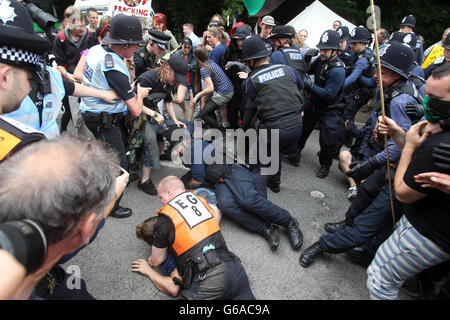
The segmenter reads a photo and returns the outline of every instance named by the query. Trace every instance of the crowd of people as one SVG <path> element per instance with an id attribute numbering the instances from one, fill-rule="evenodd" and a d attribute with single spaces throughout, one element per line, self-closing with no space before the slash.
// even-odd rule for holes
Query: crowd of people
<path id="1" fill-rule="evenodd" d="M 318 179 L 327 178 L 334 159 L 349 184 L 347 196 L 351 203 L 342 221 L 326 223 L 324 235 L 300 253 L 299 262 L 304 269 L 325 253 L 343 253 L 367 269 L 367 285 L 371 299 L 397 299 L 399 289 L 411 283 L 417 287 L 439 273 L 440 290 L 419 291 L 423 299 L 449 298 L 450 220 L 447 206 L 450 202 L 450 28 L 445 29 L 442 40 L 424 51 L 423 41 L 415 32 L 416 18 L 409 14 L 399 24 L 399 31 L 377 30 L 376 35 L 362 25 L 351 30 L 335 20 L 322 35 L 318 44 L 307 43 L 308 31 L 277 24 L 272 16 L 263 16 L 258 34 L 246 22 L 238 22 L 227 31 L 220 15 L 214 15 L 200 38 L 194 33 L 195 26 L 187 21 L 180 27 L 185 38 L 177 39 L 167 27 L 167 16 L 157 12 L 149 23 L 131 15 L 99 16 L 93 7 L 85 13 L 70 5 L 64 12 L 64 21 L 52 44 L 34 33 L 30 15 L 20 1 L 10 0 L 7 6 L 13 14 L 0 20 L 0 136 L 0 233 L 7 236 L 17 232 L 28 241 L 31 237 L 11 222 L 19 221 L 44 238 L 44 253 L 39 257 L 28 247 L 29 258 L 9 255 L 10 250 L 0 240 L 1 299 L 93 299 L 84 284 L 77 290 L 67 288 L 67 274 L 61 266 L 94 240 L 108 217 L 123 219 L 133 214 L 132 209 L 119 205 L 126 186 L 134 180 L 150 201 L 160 201 L 163 207 L 136 227 L 136 236 L 151 245 L 151 257 L 132 262 L 132 270 L 147 275 L 159 290 L 179 299 L 255 299 L 245 270 L 238 257 L 229 249 L 219 226 L 223 215 L 267 241 L 271 251 L 276 251 L 280 243 L 280 228 L 287 233 L 292 250 L 297 251 L 303 245 L 302 221 L 267 198 L 267 192 L 282 193 L 282 160 L 297 168 L 301 163 L 301 154 L 313 130 L 319 129 Z M 180 178 L 171 174 L 155 184 L 151 171 L 160 168 L 160 160 L 180 161 L 190 170 Z M 369 118 L 363 126 L 355 122 L 356 113 L 366 105 L 373 107 Z M 443 55 L 430 63 L 426 54 L 441 47 Z M 243 150 L 239 148 L 240 133 L 245 135 Z M 62 111 L 61 124 L 56 120 Z"/>

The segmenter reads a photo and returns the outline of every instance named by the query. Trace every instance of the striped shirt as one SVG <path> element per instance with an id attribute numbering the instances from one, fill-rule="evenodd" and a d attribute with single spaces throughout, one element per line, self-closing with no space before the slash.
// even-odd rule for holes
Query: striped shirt
<path id="1" fill-rule="evenodd" d="M 232 92 L 234 88 L 231 82 L 227 76 L 221 68 L 212 60 L 209 60 L 205 63 L 212 69 L 213 73 L 212 75 L 209 70 L 205 68 L 200 68 L 200 72 L 202 80 L 209 77 L 212 81 L 214 86 L 214 91 L 220 94 L 226 94 Z"/>

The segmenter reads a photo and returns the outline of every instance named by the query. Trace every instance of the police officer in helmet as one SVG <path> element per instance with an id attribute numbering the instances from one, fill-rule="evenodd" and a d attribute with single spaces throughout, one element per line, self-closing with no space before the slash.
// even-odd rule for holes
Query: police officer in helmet
<path id="1" fill-rule="evenodd" d="M 292 67 L 276 64 L 269 64 L 268 57 L 271 53 L 265 46 L 263 41 L 258 37 L 252 37 L 244 40 L 242 49 L 243 53 L 243 60 L 250 68 L 252 72 L 248 74 L 248 79 L 243 83 L 243 87 L 246 92 L 247 98 L 247 108 L 244 117 L 244 129 L 248 119 L 252 119 L 255 115 L 259 121 L 258 129 L 269 129 L 268 137 L 271 137 L 271 130 L 278 130 L 279 134 L 279 141 L 268 141 L 268 151 L 272 142 L 279 146 L 279 151 L 282 151 L 297 141 L 300 137 L 302 126 L 302 120 L 301 111 L 303 103 L 303 82 L 299 75 Z M 280 192 L 280 181 L 281 161 L 279 161 L 279 169 L 276 174 L 268 177 L 268 187 L 274 192 Z M 278 154 L 271 157 L 280 157 Z"/>
<path id="2" fill-rule="evenodd" d="M 354 53 L 354 57 L 351 63 L 348 67 L 348 75 L 344 83 L 344 91 L 346 107 L 344 114 L 344 121 L 348 121 L 353 122 L 356 114 L 359 109 L 368 102 L 373 93 L 372 88 L 366 86 L 359 80 L 361 75 L 367 78 L 372 78 L 375 73 L 375 57 L 370 49 L 367 47 L 371 41 L 371 35 L 367 28 L 360 26 L 353 29 L 349 39 L 351 51 Z M 351 145 L 351 136 L 347 134 L 344 139 L 344 141 L 349 148 Z"/>
<path id="3" fill-rule="evenodd" d="M 406 33 L 414 32 L 415 31 L 416 23 L 416 18 L 412 15 L 408 15 L 403 18 L 401 23 L 400 25 L 400 29 L 399 31 Z M 422 65 L 424 58 L 423 48 L 423 44 L 419 37 L 417 42 L 416 47 L 418 53 L 416 57 L 416 60 L 419 65 Z"/>
<path id="4" fill-rule="evenodd" d="M 355 55 L 351 50 L 348 40 L 350 39 L 350 35 L 349 28 L 346 26 L 342 26 L 335 30 L 339 33 L 340 39 L 340 52 L 339 57 L 344 64 L 345 64 L 347 72 L 347 76 L 350 74 L 348 70 L 349 70 L 348 66 L 350 66 L 353 62 L 354 57 Z"/>
<path id="5" fill-rule="evenodd" d="M 112 18 L 110 34 L 104 38 L 105 45 L 100 44 L 91 48 L 86 58 L 85 68 L 83 74 L 83 85 L 99 89 L 114 89 L 120 98 L 116 103 L 110 104 L 94 98 L 83 98 L 80 107 L 85 124 L 91 130 L 95 137 L 104 140 L 118 153 L 121 167 L 127 170 L 128 166 L 123 136 L 119 123 L 124 114 L 128 112 L 135 116 L 139 116 L 143 108 L 143 99 L 148 95 L 149 89 L 137 86 L 137 96 L 133 91 L 130 84 L 131 78 L 123 58 L 131 58 L 142 42 L 142 28 L 139 19 L 135 16 L 128 16 L 121 13 Z M 115 204 L 111 216 L 124 219 L 132 214 L 131 209 L 119 207 L 120 197 Z"/>
<path id="6" fill-rule="evenodd" d="M 320 167 L 316 176 L 322 178 L 327 176 L 333 159 L 337 154 L 342 143 L 341 139 L 343 127 L 342 115 L 343 111 L 343 99 L 342 90 L 345 79 L 345 64 L 338 58 L 340 47 L 340 37 L 337 31 L 333 30 L 327 30 L 323 34 L 317 47 L 320 51 L 320 58 L 315 59 L 310 66 L 308 73 L 314 75 L 314 82 L 308 77 L 305 78 L 305 88 L 310 92 L 311 97 L 304 109 L 304 115 L 303 119 L 304 123 L 302 134 L 299 143 L 299 148 L 300 154 L 303 149 L 311 133 L 314 129 L 316 124 L 320 121 L 320 137 L 319 135 L 320 149 L 319 157 Z M 313 56 L 318 54 L 318 49 L 310 49 L 305 56 L 305 61 L 309 64 Z"/>
<path id="7" fill-rule="evenodd" d="M 133 60 L 135 65 L 135 74 L 136 78 L 141 74 L 146 71 L 150 69 L 154 69 L 158 67 L 157 62 L 159 57 L 162 57 L 168 48 L 168 43 L 172 38 L 162 32 L 154 30 L 150 30 L 148 33 L 149 35 L 149 39 L 148 43 L 144 46 L 140 48 L 135 52 Z"/>
<path id="8" fill-rule="evenodd" d="M 30 79 L 35 76 L 37 71 L 40 67 L 40 56 L 50 49 L 50 42 L 44 38 L 37 36 L 34 32 L 32 20 L 27 10 L 22 4 L 15 0 L 2 2 L 0 6 L 0 131 L 2 138 L 0 142 L 0 161 L 4 160 L 14 152 L 26 145 L 44 138 L 44 135 L 37 132 L 29 133 L 29 129 L 22 130 L 24 126 L 1 115 L 13 112 L 18 109 L 23 100 L 24 100 L 31 90 Z M 5 138 L 15 136 L 12 144 Z"/>

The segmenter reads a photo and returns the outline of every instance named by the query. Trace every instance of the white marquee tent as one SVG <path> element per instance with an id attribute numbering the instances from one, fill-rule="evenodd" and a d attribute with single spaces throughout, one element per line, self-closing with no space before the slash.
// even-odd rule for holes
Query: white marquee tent
<path id="1" fill-rule="evenodd" d="M 306 29 L 308 32 L 308 37 L 305 42 L 311 47 L 315 47 L 319 42 L 320 38 L 325 30 L 332 29 L 332 25 L 335 20 L 340 20 L 343 26 L 348 26 L 350 33 L 355 26 L 355 25 L 343 18 L 331 10 L 319 1 L 316 0 L 288 23 L 286 24 L 294 27 L 297 32 L 302 29 Z"/>

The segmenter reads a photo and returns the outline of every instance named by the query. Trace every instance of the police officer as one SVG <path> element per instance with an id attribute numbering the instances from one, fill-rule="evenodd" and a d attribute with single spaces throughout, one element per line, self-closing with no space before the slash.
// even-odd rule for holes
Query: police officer
<path id="1" fill-rule="evenodd" d="M 178 298 L 190 300 L 217 299 L 251 300 L 255 299 L 249 284 L 247 275 L 237 256 L 230 252 L 221 231 L 215 210 L 209 206 L 206 200 L 185 189 L 181 180 L 174 176 L 168 176 L 161 181 L 158 186 L 158 194 L 164 207 L 158 211 L 158 219 L 154 228 L 154 240 L 149 261 L 151 266 L 159 266 L 165 261 L 169 250 L 174 258 L 177 269 L 184 281 L 176 281 L 183 287 Z"/>
<path id="2" fill-rule="evenodd" d="M 269 138 L 273 129 L 278 130 L 279 134 L 279 141 L 268 141 L 268 151 L 272 143 L 278 144 L 280 152 L 282 151 L 297 141 L 300 137 L 302 126 L 302 121 L 301 110 L 304 103 L 303 98 L 303 81 L 298 73 L 291 67 L 277 64 L 273 65 L 269 63 L 268 57 L 271 53 L 265 46 L 263 41 L 258 37 L 251 37 L 243 41 L 243 60 L 250 68 L 252 72 L 248 74 L 248 79 L 243 83 L 243 87 L 246 93 L 248 103 L 244 121 L 246 123 L 246 119 L 250 119 L 256 116 L 259 122 L 258 129 L 269 129 Z M 267 185 L 273 192 L 280 192 L 281 161 L 279 161 L 279 169 L 277 173 L 269 177 Z M 279 154 L 270 156 L 279 158 Z"/>
<path id="3" fill-rule="evenodd" d="M 423 101 L 417 89 L 409 79 L 409 73 L 413 67 L 414 57 L 414 52 L 407 46 L 400 43 L 393 43 L 380 55 L 382 72 L 383 76 L 382 83 L 384 90 L 385 96 L 384 100 L 386 108 L 386 115 L 392 119 L 406 132 L 410 129 L 412 121 L 406 112 L 408 104 L 417 104 Z M 363 161 L 356 161 L 350 164 L 350 171 L 343 170 L 348 176 L 359 182 L 365 179 L 369 176 L 377 169 L 384 165 L 387 159 L 386 152 L 381 137 L 378 137 L 378 153 L 370 157 Z M 381 104 L 377 89 L 374 110 L 371 115 L 373 127 L 376 129 L 378 116 L 381 115 Z M 388 145 L 390 161 L 395 162 L 400 156 L 401 152 L 391 138 Z M 378 79 L 378 74 L 376 74 L 377 81 L 380 85 L 381 79 Z"/>
<path id="4" fill-rule="evenodd" d="M 403 18 L 401 23 L 400 25 L 400 29 L 399 31 L 406 33 L 414 32 L 414 31 L 416 24 L 416 18 L 412 15 L 408 15 Z M 416 45 L 417 53 L 417 55 L 416 60 L 419 65 L 422 65 L 424 59 L 423 48 L 423 44 L 419 37 Z"/>
<path id="5" fill-rule="evenodd" d="M 31 128 L 11 119 L 2 116 L 17 110 L 22 102 L 27 96 L 31 90 L 31 85 L 29 79 L 33 77 L 40 67 L 40 56 L 50 49 L 50 43 L 44 38 L 37 36 L 34 32 L 32 20 L 28 11 L 22 4 L 15 0 L 0 3 L 0 124 L 0 161 L 4 160 L 23 147 L 29 144 L 44 138 L 44 135 Z"/>
<path id="6" fill-rule="evenodd" d="M 347 26 L 342 26 L 335 30 L 339 33 L 340 39 L 340 52 L 339 57 L 344 64 L 345 64 L 347 72 L 346 71 L 346 76 L 350 75 L 350 70 L 349 66 L 353 64 L 354 57 L 355 55 L 351 50 L 348 40 L 349 40 L 350 36 L 349 30 Z"/>
<path id="7" fill-rule="evenodd" d="M 142 28 L 138 17 L 119 14 L 112 18 L 110 34 L 105 37 L 105 45 L 100 44 L 91 48 L 87 56 L 83 76 L 83 85 L 99 89 L 114 89 L 120 98 L 116 103 L 110 104 L 94 98 L 83 98 L 80 106 L 84 122 L 96 137 L 105 141 L 118 152 L 121 167 L 128 170 L 128 165 L 122 132 L 119 126 L 119 121 L 128 110 L 133 116 L 139 116 L 143 108 L 143 100 L 148 94 L 149 89 L 143 89 L 138 84 L 136 96 L 131 88 L 129 72 L 123 58 L 131 58 L 142 41 Z M 119 207 L 120 197 L 115 204 L 111 216 L 124 219 L 132 214 L 131 209 Z"/>
<path id="8" fill-rule="evenodd" d="M 433 70 L 438 67 L 445 64 L 450 61 L 450 32 L 445 39 L 443 43 L 444 51 L 444 55 L 438 58 L 424 70 L 425 78 L 426 80 L 430 76 Z"/>
<path id="9" fill-rule="evenodd" d="M 305 88 L 310 92 L 311 97 L 307 105 L 305 106 L 303 119 L 304 123 L 303 129 L 299 143 L 299 148 L 300 154 L 303 149 L 308 138 L 318 122 L 320 122 L 320 137 L 319 135 L 320 148 L 319 161 L 321 166 L 316 175 L 321 179 L 327 176 L 333 159 L 337 154 L 342 143 L 340 130 L 343 130 L 342 111 L 344 106 L 342 90 L 345 79 L 345 66 L 338 56 L 340 48 L 340 37 L 337 31 L 333 30 L 327 30 L 322 35 L 319 43 L 316 47 L 320 49 L 320 58 L 315 59 L 310 66 L 308 73 L 314 75 L 314 83 L 309 77 L 305 78 Z M 308 64 L 311 60 L 312 56 L 315 52 L 311 51 L 306 54 L 305 60 Z"/>
<path id="10" fill-rule="evenodd" d="M 196 138 L 191 144 L 184 142 L 174 147 L 174 151 L 181 155 L 187 155 L 188 147 L 190 151 L 189 156 L 191 171 L 183 179 L 189 188 L 202 186 L 215 187 L 215 191 L 218 201 L 218 206 L 220 210 L 249 231 L 262 235 L 268 241 L 272 251 L 276 251 L 279 245 L 279 226 L 284 227 L 289 237 L 291 247 L 295 250 L 299 249 L 303 242 L 303 235 L 299 228 L 297 219 L 292 216 L 288 211 L 276 205 L 267 199 L 267 191 L 265 179 L 261 174 L 259 166 L 250 166 L 237 160 L 233 151 L 229 149 L 230 140 L 222 144 L 216 140 L 213 144 Z M 218 158 L 223 158 L 223 164 L 207 162 L 204 155 L 211 155 Z M 199 161 L 195 161 L 196 153 L 200 153 Z"/>
<path id="11" fill-rule="evenodd" d="M 272 40 L 273 46 L 275 50 L 269 60 L 271 64 L 280 64 L 287 65 L 293 67 L 302 77 L 306 72 L 306 64 L 303 58 L 303 56 L 299 50 L 291 46 L 291 39 L 295 36 L 291 30 L 288 26 L 277 26 L 272 29 L 271 37 L 268 38 Z"/>
<path id="12" fill-rule="evenodd" d="M 348 75 L 344 83 L 344 92 L 346 107 L 344 114 L 344 121 L 348 121 L 353 122 L 357 112 L 370 98 L 373 92 L 372 88 L 367 88 L 359 79 L 361 75 L 369 79 L 373 77 L 376 71 L 375 68 L 375 57 L 370 49 L 367 47 L 371 39 L 371 34 L 365 27 L 359 26 L 352 30 L 349 40 L 351 49 L 354 54 L 354 58 L 348 68 Z M 347 146 L 351 146 L 351 136 L 347 135 L 343 139 Z"/>
<path id="13" fill-rule="evenodd" d="M 157 68 L 158 64 L 157 65 L 158 60 L 165 52 L 168 48 L 168 42 L 170 41 L 171 37 L 159 31 L 153 30 L 148 31 L 149 40 L 146 45 L 140 48 L 135 52 L 133 60 L 135 67 L 135 74 L 136 78 L 141 74 L 149 69 L 153 69 Z"/>

